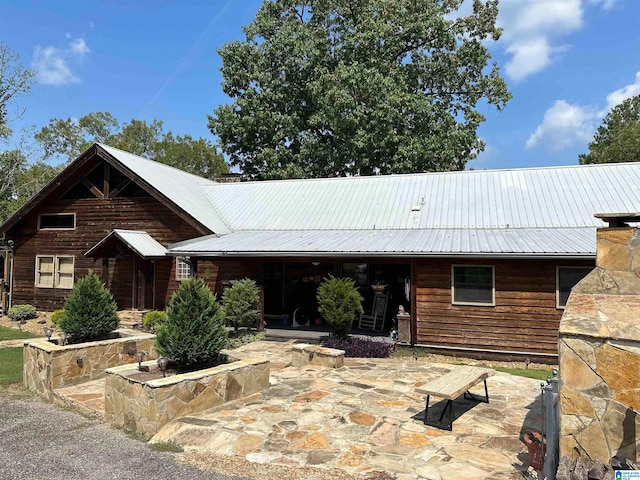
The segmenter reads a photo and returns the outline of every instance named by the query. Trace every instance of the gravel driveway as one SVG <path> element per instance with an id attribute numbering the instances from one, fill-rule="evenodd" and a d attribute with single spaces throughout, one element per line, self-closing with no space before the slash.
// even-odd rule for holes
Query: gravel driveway
<path id="1" fill-rule="evenodd" d="M 9 398 L 0 392 L 0 479 L 5 480 L 131 480 L 137 478 L 208 480 L 231 480 L 240 478 L 208 472 L 177 463 L 174 454 L 152 451 L 147 444 L 128 438 L 123 432 L 111 428 L 98 420 L 88 419 L 74 412 L 62 410 L 34 399 L 20 400 Z"/>

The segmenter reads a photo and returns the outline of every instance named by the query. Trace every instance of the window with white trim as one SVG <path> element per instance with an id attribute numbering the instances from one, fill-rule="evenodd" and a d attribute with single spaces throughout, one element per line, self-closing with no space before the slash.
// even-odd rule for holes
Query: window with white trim
<path id="1" fill-rule="evenodd" d="M 36 256 L 35 277 L 35 286 L 43 288 L 51 288 L 72 289 L 74 284 L 74 256 L 43 255 Z"/>
<path id="2" fill-rule="evenodd" d="M 588 274 L 593 268 L 591 267 L 557 267 L 556 284 L 556 292 L 557 308 L 564 309 L 568 300 L 572 288 Z"/>
<path id="3" fill-rule="evenodd" d="M 452 303 L 464 305 L 484 305 L 491 306 L 495 305 L 495 274 L 493 266 L 466 265 L 452 265 Z"/>
<path id="4" fill-rule="evenodd" d="M 72 230 L 75 229 L 75 220 L 76 222 L 75 214 L 40 214 L 38 218 L 38 229 Z"/>
<path id="5" fill-rule="evenodd" d="M 176 281 L 182 281 L 194 276 L 194 271 L 192 262 L 189 257 L 176 257 Z"/>

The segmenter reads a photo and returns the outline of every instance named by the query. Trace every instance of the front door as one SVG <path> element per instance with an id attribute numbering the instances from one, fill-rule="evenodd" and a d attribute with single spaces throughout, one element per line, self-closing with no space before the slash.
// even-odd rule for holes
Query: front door
<path id="1" fill-rule="evenodd" d="M 135 296 L 134 303 L 134 307 L 139 310 L 151 310 L 155 308 L 154 288 L 155 282 L 155 262 L 151 260 L 142 260 L 138 259 L 136 262 L 135 285 L 134 290 Z"/>

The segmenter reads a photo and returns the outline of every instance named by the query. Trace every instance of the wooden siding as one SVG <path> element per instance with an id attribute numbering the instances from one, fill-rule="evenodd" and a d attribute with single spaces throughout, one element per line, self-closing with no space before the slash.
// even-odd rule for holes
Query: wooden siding
<path id="1" fill-rule="evenodd" d="M 62 307 L 64 299 L 70 290 L 51 288 L 38 288 L 34 287 L 35 275 L 35 255 L 72 255 L 75 259 L 75 279 L 92 269 L 99 275 L 103 276 L 102 259 L 94 260 L 83 254 L 115 228 L 145 231 L 163 245 L 203 235 L 153 197 L 124 198 L 64 200 L 55 200 L 43 203 L 15 225 L 7 236 L 15 241 L 13 292 L 13 305 L 29 303 L 42 310 L 50 311 Z M 116 258 L 110 260 L 108 279 L 102 279 L 112 290 L 120 308 L 130 308 L 133 286 L 133 258 Z M 161 260 L 156 270 L 156 298 L 157 308 L 161 308 L 177 287 L 174 270 L 175 261 Z M 37 230 L 37 220 L 40 213 L 76 213 L 76 228 L 72 230 Z"/>
<path id="2" fill-rule="evenodd" d="M 595 261 L 541 260 L 511 260 L 425 259 L 415 261 L 414 281 L 416 304 L 414 342 L 420 345 L 435 345 L 442 348 L 505 351 L 529 353 L 534 352 L 544 355 L 557 355 L 557 339 L 559 324 L 563 311 L 556 308 L 556 266 L 595 266 Z M 475 265 L 493 265 L 495 269 L 495 306 L 453 305 L 451 287 L 451 265 Z"/>

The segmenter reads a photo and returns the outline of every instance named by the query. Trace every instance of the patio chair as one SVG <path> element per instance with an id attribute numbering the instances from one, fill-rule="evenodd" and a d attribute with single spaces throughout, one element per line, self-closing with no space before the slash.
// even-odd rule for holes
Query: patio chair
<path id="1" fill-rule="evenodd" d="M 358 328 L 363 329 L 371 329 L 375 331 L 381 331 L 383 330 L 388 300 L 388 295 L 384 294 L 375 296 L 371 312 L 366 312 L 360 315 Z"/>

